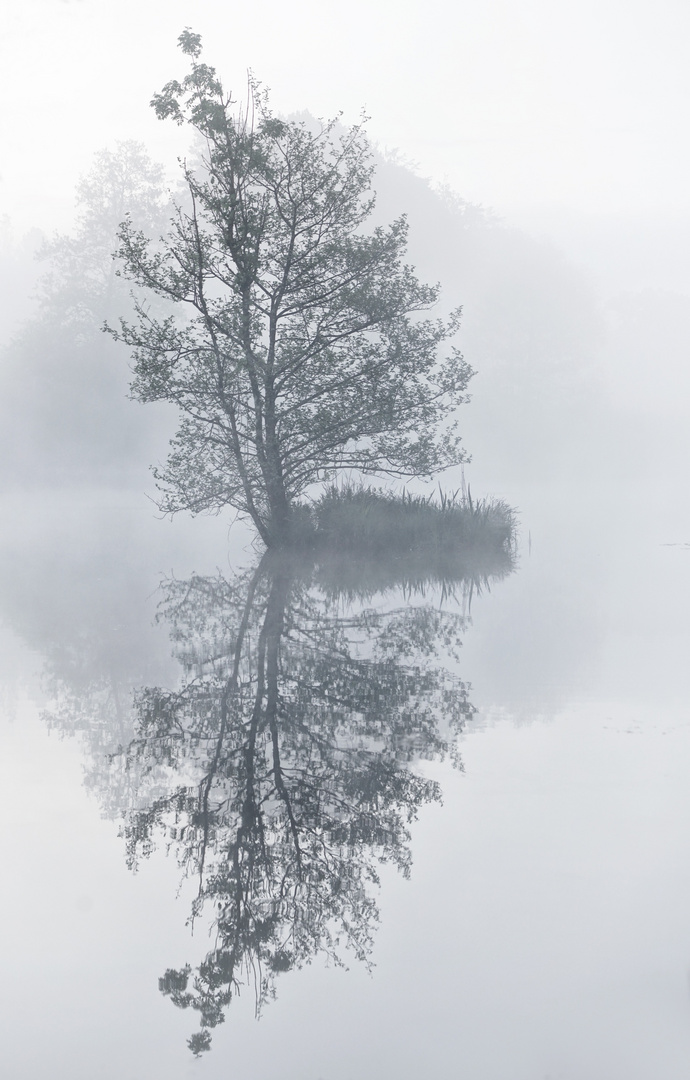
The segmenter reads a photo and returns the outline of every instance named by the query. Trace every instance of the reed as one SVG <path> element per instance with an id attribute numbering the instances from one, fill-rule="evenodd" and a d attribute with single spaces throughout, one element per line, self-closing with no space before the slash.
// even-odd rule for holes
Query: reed
<path id="1" fill-rule="evenodd" d="M 512 549 L 515 537 L 516 513 L 502 500 L 488 498 L 473 500 L 469 488 L 465 497 L 459 491 L 447 492 L 439 489 L 438 493 L 430 496 L 415 495 L 404 490 L 399 494 L 383 491 L 362 485 L 332 486 L 327 489 L 310 511 L 316 541 L 332 550 L 355 550 L 361 553 L 399 554 L 425 550 L 448 556 L 473 549 L 495 552 Z"/>
<path id="2" fill-rule="evenodd" d="M 396 494 L 361 485 L 333 486 L 310 508 L 301 507 L 296 516 L 293 540 L 304 553 L 308 548 L 314 560 L 317 580 L 326 591 L 361 597 L 401 586 L 412 593 L 421 592 L 432 582 L 448 593 L 469 589 L 480 593 L 492 581 L 512 573 L 515 565 L 516 512 L 500 499 L 473 500 L 470 490 L 465 494 L 440 490 L 431 498 L 404 492 Z"/>

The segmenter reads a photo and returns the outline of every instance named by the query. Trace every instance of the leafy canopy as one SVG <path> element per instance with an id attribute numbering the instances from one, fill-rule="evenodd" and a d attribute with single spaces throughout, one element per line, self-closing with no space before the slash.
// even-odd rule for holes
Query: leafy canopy
<path id="1" fill-rule="evenodd" d="M 201 62 L 200 37 L 187 30 L 178 40 L 193 64 L 183 82 L 171 81 L 151 102 L 158 116 L 191 126 L 201 138 L 202 152 L 197 164 L 183 163 L 186 199 L 176 210 L 167 234 L 155 243 L 127 219 L 120 229 L 122 273 L 137 285 L 171 303 L 168 315 L 156 316 L 142 296 L 134 322 L 123 321 L 117 335 L 131 347 L 134 363 L 134 395 L 145 401 L 165 399 L 177 404 L 182 417 L 166 468 L 157 474 L 164 510 L 216 510 L 228 505 L 250 516 L 268 544 L 286 537 L 292 507 L 311 485 L 342 470 L 401 477 L 428 476 L 462 459 L 460 441 L 448 414 L 461 401 L 472 371 L 452 345 L 441 360 L 438 349 L 458 330 L 459 310 L 446 322 L 420 316 L 435 304 L 439 288 L 421 284 L 404 260 L 407 226 L 404 216 L 385 228 L 363 229 L 374 206 L 372 153 L 361 124 L 343 132 L 336 118 L 314 130 L 304 122 L 285 121 L 271 112 L 266 91 L 251 76 L 244 106 L 226 93 L 213 68 Z"/>

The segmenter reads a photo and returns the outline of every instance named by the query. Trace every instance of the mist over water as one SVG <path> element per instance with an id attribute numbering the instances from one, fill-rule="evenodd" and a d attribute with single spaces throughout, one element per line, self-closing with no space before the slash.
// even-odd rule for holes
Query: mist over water
<path id="1" fill-rule="evenodd" d="M 127 198 L 151 230 L 167 195 L 137 149 L 113 138 L 99 164 L 84 152 L 80 173 L 91 176 L 68 239 L 63 195 L 54 192 L 59 238 L 38 212 L 36 233 L 24 208 L 3 232 L 0 391 L 0 788 L 4 876 L 0 917 L 5 973 L 0 1001 L 7 1075 L 15 1079 L 228 1076 L 249 1080 L 329 1080 L 430 1077 L 685 1080 L 690 1062 L 690 875 L 688 859 L 690 483 L 687 411 L 690 285 L 685 254 L 688 215 L 680 197 L 611 210 L 612 197 L 567 204 L 564 182 L 551 203 L 528 203 L 515 165 L 513 210 L 507 177 L 497 212 L 480 205 L 478 156 L 472 156 L 467 189 L 450 191 L 383 150 L 377 160 L 375 225 L 409 215 L 409 260 L 421 280 L 443 284 L 437 315 L 463 304 L 459 346 L 476 373 L 458 415 L 470 462 L 441 476 L 442 491 L 497 497 L 516 509 L 519 531 L 502 564 L 445 577 L 429 566 L 305 559 L 267 566 L 251 529 L 231 515 L 164 518 L 154 506 L 150 466 L 162 462 L 176 422 L 171 408 L 128 400 L 128 354 L 99 329 L 128 305 L 128 284 L 112 276 L 109 244 L 123 207 L 107 222 L 93 187 L 129 160 L 149 181 Z M 413 483 L 409 489 L 429 496 L 439 485 Z M 169 55 L 154 83 L 173 77 Z M 285 112 L 313 103 L 287 97 Z M 170 44 L 189 16 L 177 13 Z M 616 173 L 613 150 L 601 168 Z"/>

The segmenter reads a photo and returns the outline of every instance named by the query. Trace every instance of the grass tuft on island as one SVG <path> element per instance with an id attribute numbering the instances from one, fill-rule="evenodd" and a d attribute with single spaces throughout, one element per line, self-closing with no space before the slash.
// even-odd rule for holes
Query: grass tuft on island
<path id="1" fill-rule="evenodd" d="M 469 490 L 467 494 L 439 492 L 432 497 L 392 493 L 362 485 L 331 486 L 310 508 L 304 508 L 298 527 L 301 544 L 311 547 L 318 567 L 317 576 L 340 591 L 361 593 L 389 588 L 401 583 L 414 590 L 431 581 L 441 582 L 450 588 L 463 582 L 472 583 L 476 589 L 512 572 L 515 564 L 516 513 L 505 501 L 489 498 L 474 501 Z"/>
<path id="2" fill-rule="evenodd" d="M 470 490 L 464 499 L 459 492 L 446 493 L 439 489 L 438 496 L 413 495 L 403 490 L 400 495 L 365 486 L 350 485 L 339 487 L 334 485 L 327 489 L 311 510 L 317 537 L 331 548 L 365 550 L 386 554 L 409 551 L 414 548 L 431 546 L 438 550 L 454 551 L 478 546 L 486 550 L 498 551 L 512 545 L 515 532 L 515 513 L 504 501 L 490 498 L 473 501 Z"/>

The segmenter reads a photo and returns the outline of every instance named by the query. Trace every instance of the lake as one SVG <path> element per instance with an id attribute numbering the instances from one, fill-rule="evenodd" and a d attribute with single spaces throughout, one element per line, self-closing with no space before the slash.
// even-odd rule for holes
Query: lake
<path id="1" fill-rule="evenodd" d="M 690 1064 L 690 636 L 690 532 L 686 459 L 654 477 L 591 472 L 499 492 L 521 511 L 516 571 L 472 593 L 414 589 L 324 601 L 313 580 L 287 586 L 282 601 L 280 693 L 287 703 L 280 744 L 306 865 L 338 857 L 299 900 L 285 816 L 268 749 L 262 749 L 267 793 L 256 801 L 273 831 L 237 858 L 258 867 L 244 893 L 254 967 L 213 1031 L 213 1047 L 196 1061 L 185 1043 L 199 1025 L 199 1007 L 176 1008 L 157 983 L 166 971 L 200 970 L 210 952 L 229 963 L 233 886 L 220 878 L 233 850 L 229 788 L 241 772 L 228 748 L 212 815 L 202 824 L 186 804 L 159 803 L 156 850 L 128 869 L 123 826 L 144 848 L 154 832 L 150 807 L 199 782 L 199 754 L 216 739 L 214 727 L 192 731 L 188 753 L 170 734 L 207 723 L 227 682 L 227 657 L 238 630 L 226 612 L 246 597 L 236 571 L 257 562 L 247 533 L 219 519 L 161 521 L 142 494 L 104 491 L 38 492 L 4 496 L 0 611 L 2 618 L 1 816 L 4 1070 L 13 1080 L 229 1077 L 245 1080 L 362 1080 L 466 1077 L 470 1080 L 685 1080 Z M 345 940 L 344 922 L 368 919 L 365 894 L 377 902 L 367 965 L 350 949 L 341 968 L 321 948 L 328 933 Z M 188 697 L 177 713 L 153 694 L 161 729 L 132 729 L 132 692 L 182 685 Z M 199 875 L 184 880 L 178 861 L 198 858 L 199 834 L 211 821 L 207 856 L 216 859 L 206 907 L 190 926 Z M 224 581 L 216 607 L 189 608 L 185 582 Z M 255 977 L 262 978 L 262 948 L 275 976 L 257 1021 Z M 134 732 L 146 750 L 127 769 L 116 749 Z M 176 582 L 173 608 L 155 623 L 162 577 Z M 279 920 L 268 954 L 258 941 L 269 912 Z M 436 737 L 452 748 L 455 709 L 459 762 L 442 756 Z M 258 663 L 260 619 L 247 646 L 247 664 Z M 379 854 L 387 857 L 376 882 L 362 883 Z M 299 967 L 293 926 L 300 924 L 304 966 Z M 366 791 L 369 824 L 357 815 Z M 403 655 L 406 634 L 420 654 Z"/>

